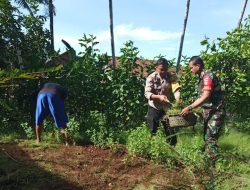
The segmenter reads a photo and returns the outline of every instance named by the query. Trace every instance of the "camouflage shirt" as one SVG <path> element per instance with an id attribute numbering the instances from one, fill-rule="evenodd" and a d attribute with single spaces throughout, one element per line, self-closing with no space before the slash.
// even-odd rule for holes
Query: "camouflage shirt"
<path id="1" fill-rule="evenodd" d="M 198 83 L 198 93 L 199 97 L 201 96 L 204 90 L 208 90 L 211 91 L 211 95 L 209 99 L 201 106 L 204 108 L 210 108 L 208 109 L 220 107 L 222 106 L 223 96 L 223 94 L 221 88 L 218 77 L 213 73 L 210 71 L 203 71 L 200 76 Z"/>
<path id="2" fill-rule="evenodd" d="M 161 109 L 165 106 L 158 100 L 151 100 L 151 98 L 150 98 L 152 94 L 159 95 L 166 95 L 169 99 L 170 92 L 174 92 L 173 93 L 179 89 L 180 87 L 179 83 L 176 82 L 170 74 L 171 73 L 167 73 L 167 75 L 163 78 L 156 72 L 154 72 L 148 76 L 146 80 L 145 91 L 145 96 L 148 100 L 148 105 L 156 109 Z"/>

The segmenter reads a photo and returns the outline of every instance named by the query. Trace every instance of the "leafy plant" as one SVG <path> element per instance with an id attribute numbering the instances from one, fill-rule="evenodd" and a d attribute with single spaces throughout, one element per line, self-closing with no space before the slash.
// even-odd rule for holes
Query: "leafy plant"
<path id="1" fill-rule="evenodd" d="M 76 120 L 74 117 L 70 117 L 68 124 L 67 122 L 67 127 L 66 129 L 68 134 L 70 138 L 73 142 L 75 144 L 77 140 L 78 137 L 79 139 L 80 131 L 80 125 L 78 121 L 76 121 Z"/>
<path id="2" fill-rule="evenodd" d="M 136 72 L 136 69 L 139 69 L 141 66 L 136 63 L 137 59 L 137 56 L 139 52 L 137 47 L 135 47 L 132 41 L 124 42 L 125 47 L 121 49 L 122 54 L 119 59 L 120 62 L 116 69 L 112 72 L 111 78 L 107 85 L 107 90 L 108 88 L 110 94 L 108 99 L 105 101 L 108 106 L 107 115 L 107 121 L 110 125 L 114 126 L 123 127 L 133 127 L 137 126 L 144 120 L 144 116 L 146 111 L 146 102 L 144 96 L 144 84 L 145 80 L 140 74 Z"/>
<path id="3" fill-rule="evenodd" d="M 21 123 L 20 125 L 22 129 L 23 129 L 25 133 L 27 138 L 29 139 L 33 139 L 34 137 L 34 131 L 32 127 L 26 122 L 25 123 Z"/>
<path id="4" fill-rule="evenodd" d="M 206 64 L 207 68 L 213 70 L 218 75 L 221 80 L 222 86 L 225 93 L 225 103 L 228 110 L 230 112 L 236 113 L 240 115 L 244 118 L 248 118 L 250 113 L 249 104 L 249 98 L 250 90 L 249 86 L 250 76 L 249 74 L 250 70 L 250 58 L 249 60 L 250 52 L 249 53 L 250 46 L 249 42 L 250 34 L 250 26 L 249 22 L 250 18 L 250 14 L 246 19 L 244 25 L 240 28 L 235 29 L 231 32 L 227 32 L 227 36 L 224 38 L 218 38 L 209 44 L 208 38 L 202 41 L 202 45 L 206 48 L 201 54 Z M 240 107 L 242 109 L 237 109 Z"/>
<path id="5" fill-rule="evenodd" d="M 171 162 L 174 160 L 175 154 L 172 150 L 171 145 L 170 146 L 166 140 L 166 136 L 163 130 L 158 130 L 156 134 L 156 135 L 151 138 L 151 146 L 149 150 L 150 157 L 156 161 L 162 163 L 169 165 L 167 166 L 172 166 Z"/>
<path id="6" fill-rule="evenodd" d="M 105 120 L 102 114 L 98 112 L 92 112 L 89 120 L 90 124 L 89 129 L 86 131 L 89 137 L 91 142 L 100 147 L 106 147 L 110 142 L 111 144 L 113 133 L 112 135 L 112 130 L 110 130 L 106 127 L 105 126 Z"/>
<path id="7" fill-rule="evenodd" d="M 202 148 L 203 144 L 201 136 L 201 134 L 192 134 L 194 133 L 189 134 L 188 130 L 187 133 L 188 134 L 183 133 L 182 137 L 177 144 L 176 151 L 178 151 L 179 154 L 184 163 L 189 166 L 200 167 L 204 166 Z"/>
<path id="8" fill-rule="evenodd" d="M 144 123 L 143 125 L 135 129 L 133 129 L 128 137 L 127 147 L 130 154 L 138 155 L 139 156 L 148 157 L 150 156 L 150 152 L 151 140 L 151 135 L 148 129 Z"/>

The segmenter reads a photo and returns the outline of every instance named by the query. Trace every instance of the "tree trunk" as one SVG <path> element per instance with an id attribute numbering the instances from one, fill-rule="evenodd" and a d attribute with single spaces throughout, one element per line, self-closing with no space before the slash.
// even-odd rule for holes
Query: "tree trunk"
<path id="1" fill-rule="evenodd" d="M 181 58 L 183 45 L 184 39 L 186 28 L 188 17 L 190 4 L 190 0 L 187 0 L 186 9 L 186 13 L 184 21 L 184 25 L 183 30 L 181 37 L 180 45 L 179 48 L 179 52 L 177 62 L 176 69 L 176 73 L 178 73 L 179 69 L 180 62 Z"/>
<path id="2" fill-rule="evenodd" d="M 238 28 L 242 27 L 241 26 L 241 24 L 244 14 L 247 4 L 248 0 L 245 0 L 241 13 L 240 18 L 238 22 Z"/>
<path id="3" fill-rule="evenodd" d="M 112 0 L 109 0 L 109 5 L 110 21 L 110 26 L 111 42 L 112 58 L 113 69 L 115 69 L 115 64 L 116 60 L 115 53 L 114 36 L 113 29 L 113 11 L 112 4 Z"/>
<path id="4" fill-rule="evenodd" d="M 53 18 L 54 14 L 53 4 L 53 0 L 49 0 L 49 10 L 50 26 L 50 35 L 51 47 L 51 51 L 54 51 L 54 22 Z"/>

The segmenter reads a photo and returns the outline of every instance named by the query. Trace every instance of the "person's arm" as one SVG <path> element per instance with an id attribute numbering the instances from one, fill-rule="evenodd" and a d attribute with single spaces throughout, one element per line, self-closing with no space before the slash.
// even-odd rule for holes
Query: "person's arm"
<path id="1" fill-rule="evenodd" d="M 175 91 L 174 94 L 175 100 L 178 102 L 180 102 L 180 95 L 181 97 L 180 93 L 180 89 L 179 89 Z"/>
<path id="2" fill-rule="evenodd" d="M 157 95 L 153 94 L 150 96 L 150 100 L 158 100 L 163 103 L 170 102 L 167 97 L 168 96 L 162 95 Z"/>
<path id="3" fill-rule="evenodd" d="M 172 82 L 171 85 L 172 91 L 174 95 L 176 101 L 179 102 L 180 102 L 180 88 L 181 88 L 180 84 L 176 81 L 174 82 Z"/>
<path id="4" fill-rule="evenodd" d="M 196 100 L 190 105 L 186 107 L 182 110 L 180 114 L 182 115 L 182 116 L 187 114 L 195 108 L 201 105 L 207 100 L 208 100 L 211 95 L 213 87 L 214 89 L 214 84 L 211 78 L 207 75 L 205 75 L 203 81 L 204 79 L 204 83 L 203 92 L 201 96 L 201 97 Z"/>
<path id="5" fill-rule="evenodd" d="M 211 95 L 211 91 L 205 90 L 207 91 L 204 91 L 201 97 L 196 100 L 190 105 L 186 107 L 182 110 L 180 114 L 182 115 L 182 116 L 187 114 L 195 108 L 203 104 Z"/>

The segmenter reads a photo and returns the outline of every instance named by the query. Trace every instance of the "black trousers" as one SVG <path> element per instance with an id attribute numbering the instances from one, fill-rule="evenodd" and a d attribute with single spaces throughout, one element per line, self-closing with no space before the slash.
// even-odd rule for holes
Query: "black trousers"
<path id="1" fill-rule="evenodd" d="M 154 135 L 157 131 L 158 128 L 160 124 L 160 120 L 164 115 L 165 113 L 163 109 L 159 110 L 158 110 L 154 108 L 149 106 L 147 116 L 148 127 L 150 128 L 152 134 Z M 165 122 L 161 122 L 164 128 L 168 143 L 171 145 L 175 146 L 177 142 L 177 138 L 175 134 L 176 132 L 174 128 L 169 127 L 167 123 Z"/>

